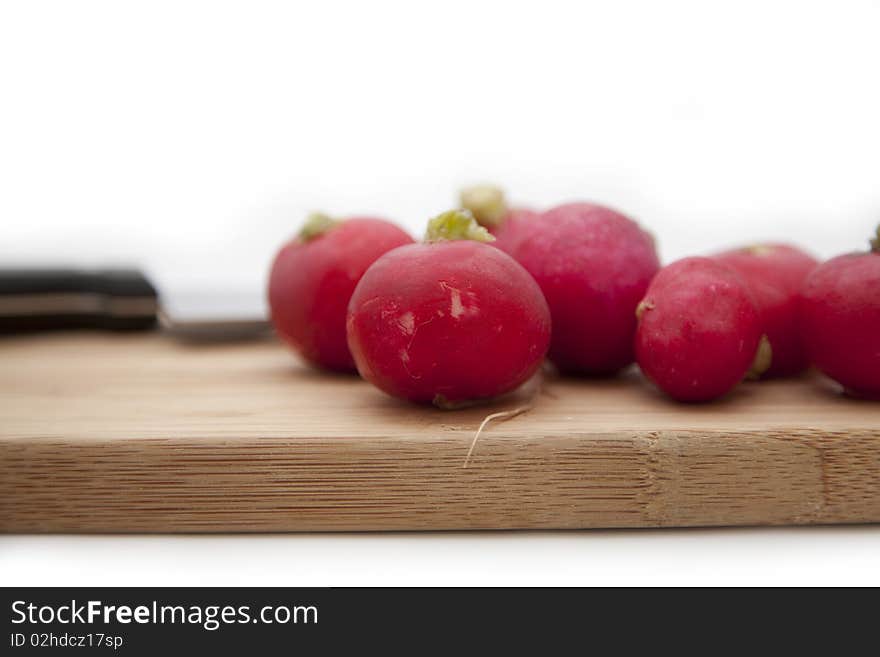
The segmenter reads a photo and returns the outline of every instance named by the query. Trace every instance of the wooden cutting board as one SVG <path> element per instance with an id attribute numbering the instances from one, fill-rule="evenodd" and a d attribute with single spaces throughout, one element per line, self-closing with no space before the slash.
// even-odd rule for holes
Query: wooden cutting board
<path id="1" fill-rule="evenodd" d="M 183 346 L 161 336 L 60 335 L 0 340 L 0 530 L 7 532 L 154 532 L 560 528 L 847 523 L 880 522 L 880 404 L 845 398 L 817 379 L 743 385 L 725 401 L 686 407 L 664 399 L 634 372 L 611 381 L 545 379 L 530 412 L 486 426 L 465 469 L 463 465 L 476 430 L 486 414 L 523 405 L 525 393 L 487 407 L 452 412 L 413 406 L 390 399 L 357 378 L 324 374 L 302 367 L 276 342 L 230 346 Z"/>

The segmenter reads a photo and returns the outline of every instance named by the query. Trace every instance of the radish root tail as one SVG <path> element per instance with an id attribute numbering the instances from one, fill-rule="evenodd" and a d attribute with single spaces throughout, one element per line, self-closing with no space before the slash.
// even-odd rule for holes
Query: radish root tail
<path id="1" fill-rule="evenodd" d="M 544 378 L 543 368 L 528 382 L 524 385 L 523 390 L 527 390 L 531 388 L 523 405 L 510 410 L 496 412 L 488 415 L 483 419 L 474 435 L 463 464 L 462 468 L 467 470 L 478 441 L 482 433 L 488 424 L 494 420 L 506 421 L 533 409 L 535 405 L 537 398 L 544 390 L 543 382 Z"/>
<path id="2" fill-rule="evenodd" d="M 517 416 L 533 408 L 533 404 L 529 404 L 510 410 L 493 413 L 485 417 L 481 423 L 474 436 L 462 467 L 467 469 L 470 461 L 478 440 L 485 427 L 493 420 L 506 420 Z"/>

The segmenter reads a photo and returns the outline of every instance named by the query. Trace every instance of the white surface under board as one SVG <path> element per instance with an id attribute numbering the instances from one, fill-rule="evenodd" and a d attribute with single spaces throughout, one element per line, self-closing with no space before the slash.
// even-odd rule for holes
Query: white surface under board
<path id="1" fill-rule="evenodd" d="M 719 585 L 741 586 L 750 585 L 880 585 L 880 526 L 840 527 L 543 532 L 496 532 L 412 534 L 318 534 L 247 536 L 0 536 L 0 583 L 16 585 L 270 586 L 553 585 L 674 585 L 690 586 Z"/>

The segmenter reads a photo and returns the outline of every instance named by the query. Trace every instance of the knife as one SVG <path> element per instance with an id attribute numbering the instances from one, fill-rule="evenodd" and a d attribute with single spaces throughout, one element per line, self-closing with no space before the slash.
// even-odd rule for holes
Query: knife
<path id="1" fill-rule="evenodd" d="M 262 304 L 256 302 L 254 295 L 206 291 L 160 296 L 156 288 L 142 272 L 136 269 L 110 269 L 88 270 L 53 268 L 49 269 L 0 269 L 0 334 L 14 334 L 77 329 L 90 329 L 112 331 L 143 331 L 160 329 L 183 341 L 204 342 L 254 339 L 271 335 L 271 327 Z"/>

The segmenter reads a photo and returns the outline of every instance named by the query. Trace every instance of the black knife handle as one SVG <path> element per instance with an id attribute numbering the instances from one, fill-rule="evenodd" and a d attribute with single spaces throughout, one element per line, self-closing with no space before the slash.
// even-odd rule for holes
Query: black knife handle
<path id="1" fill-rule="evenodd" d="M 81 328 L 89 328 L 120 331 L 149 329 L 155 327 L 158 311 L 158 296 L 155 288 L 140 271 L 129 269 L 109 269 L 89 271 L 70 269 L 0 269 L 0 334 Z"/>

